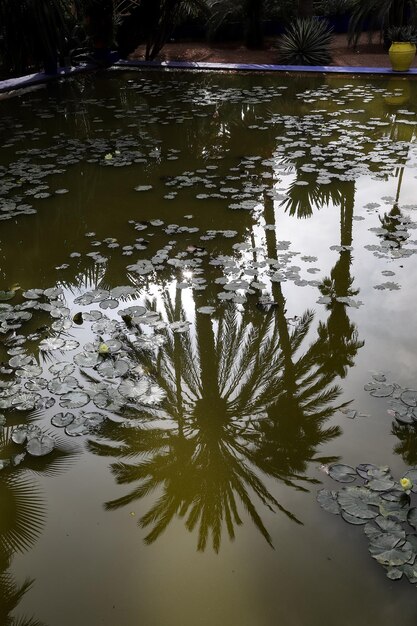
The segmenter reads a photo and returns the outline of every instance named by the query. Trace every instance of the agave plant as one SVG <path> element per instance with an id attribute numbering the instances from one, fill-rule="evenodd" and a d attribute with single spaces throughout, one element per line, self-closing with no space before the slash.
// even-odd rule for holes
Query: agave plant
<path id="1" fill-rule="evenodd" d="M 388 40 L 392 42 L 405 42 L 416 43 L 417 39 L 417 32 L 415 28 L 411 25 L 404 26 L 392 26 L 387 29 L 386 35 Z"/>
<path id="2" fill-rule="evenodd" d="M 329 48 L 332 36 L 332 30 L 327 21 L 321 20 L 314 18 L 308 18 L 304 19 L 298 19 L 288 27 L 286 31 L 281 37 L 279 44 L 280 60 L 283 64 L 294 65 L 328 65 L 331 61 L 331 56 Z"/>

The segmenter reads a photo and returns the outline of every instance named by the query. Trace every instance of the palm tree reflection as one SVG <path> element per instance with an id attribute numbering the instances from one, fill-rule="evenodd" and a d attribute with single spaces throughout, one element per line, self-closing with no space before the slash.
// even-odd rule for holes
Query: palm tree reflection
<path id="1" fill-rule="evenodd" d="M 76 455 L 75 448 L 59 442 L 54 451 L 48 456 L 35 458 L 16 453 L 17 446 L 11 440 L 12 428 L 0 426 L 0 459 L 6 459 L 10 462 L 1 470 L 0 497 L 0 623 L 5 626 L 44 626 L 41 622 L 33 618 L 17 618 L 12 615 L 22 598 L 32 587 L 34 581 L 28 578 L 20 585 L 9 571 L 14 555 L 19 552 L 24 553 L 32 547 L 43 529 L 46 513 L 45 505 L 38 485 L 33 475 L 55 475 L 65 470 L 73 461 Z M 29 422 L 36 418 L 36 413 L 28 418 Z"/>
<path id="2" fill-rule="evenodd" d="M 270 476 L 296 489 L 306 490 L 309 484 L 317 482 L 306 475 L 307 463 L 324 461 L 315 455 L 317 447 L 337 436 L 340 432 L 337 427 L 323 428 L 324 424 L 337 408 L 334 403 L 341 391 L 337 386 L 330 386 L 336 375 L 323 372 L 321 362 L 324 346 L 320 336 L 302 355 L 299 351 L 315 317 L 308 310 L 284 340 L 278 316 L 271 312 L 254 323 L 246 313 L 240 313 L 234 305 L 228 305 L 216 321 L 201 313 L 196 314 L 195 337 L 169 333 L 155 365 L 154 356 L 139 351 L 136 358 L 153 374 L 167 394 L 165 409 L 157 415 L 144 409 L 139 414 L 140 421 L 122 429 L 109 423 L 102 433 L 111 443 L 90 441 L 90 449 L 97 454 L 115 457 L 119 460 L 111 466 L 119 484 L 139 483 L 130 493 L 106 504 L 107 509 L 117 509 L 160 489 L 159 497 L 139 522 L 142 527 L 150 530 L 144 541 L 151 543 L 159 537 L 176 516 L 183 517 L 188 530 L 198 529 L 198 550 L 205 550 L 210 534 L 214 550 L 219 551 L 223 526 L 232 540 L 235 535 L 235 528 L 242 523 L 241 509 L 245 510 L 267 542 L 272 545 L 271 538 L 257 509 L 256 501 L 273 511 L 279 510 L 295 521 L 301 523 L 292 513 L 284 508 L 266 486 L 264 478 Z M 178 296 L 175 306 L 166 301 L 165 310 L 168 320 L 173 321 L 180 305 Z M 139 461 L 129 461 L 138 456 Z M 154 421 L 163 418 L 166 422 Z"/>
<path id="3" fill-rule="evenodd" d="M 346 376 L 348 368 L 352 367 L 357 350 L 365 344 L 358 340 L 356 325 L 351 322 L 345 307 L 352 297 L 357 295 L 360 291 L 353 287 L 353 279 L 350 273 L 351 263 L 352 229 L 355 189 L 355 182 L 345 182 L 338 185 L 341 191 L 340 212 L 340 247 L 339 258 L 332 269 L 329 277 L 324 278 L 320 286 L 320 290 L 323 296 L 331 297 L 331 302 L 326 306 L 330 313 L 326 324 L 320 323 L 318 331 L 326 346 L 326 350 L 323 356 L 323 365 L 329 372 L 336 372 L 342 379 Z"/>

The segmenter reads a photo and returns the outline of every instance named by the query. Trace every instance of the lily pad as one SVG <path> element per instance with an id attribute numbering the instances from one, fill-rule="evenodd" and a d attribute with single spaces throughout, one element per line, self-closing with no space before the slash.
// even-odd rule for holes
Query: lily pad
<path id="1" fill-rule="evenodd" d="M 53 425 L 59 428 L 62 428 L 67 426 L 73 422 L 75 418 L 74 414 L 69 412 L 65 413 L 60 412 L 54 415 L 51 420 L 52 425 Z"/>
<path id="2" fill-rule="evenodd" d="M 51 380 L 48 384 L 48 390 L 52 393 L 59 395 L 67 394 L 68 393 L 79 387 L 78 380 L 72 376 L 68 376 L 61 380 L 57 379 Z"/>
<path id="3" fill-rule="evenodd" d="M 376 539 L 369 544 L 369 551 L 373 558 L 383 565 L 394 566 L 402 565 L 408 562 L 411 558 L 413 554 L 413 550 L 411 544 L 396 536 L 388 533 L 383 533 Z"/>
<path id="4" fill-rule="evenodd" d="M 72 391 L 61 396 L 60 402 L 60 406 L 64 408 L 69 408 L 73 409 L 75 408 L 79 408 L 86 405 L 90 400 L 90 398 L 88 394 L 82 391 Z"/>
<path id="5" fill-rule="evenodd" d="M 367 520 L 367 519 L 357 517 L 343 510 L 341 510 L 341 515 L 344 520 L 349 523 L 353 525 L 362 525 L 366 524 Z"/>
<path id="6" fill-rule="evenodd" d="M 51 337 L 41 341 L 39 345 L 39 349 L 43 351 L 50 351 L 62 349 L 65 344 L 64 340 L 58 337 Z"/>
<path id="7" fill-rule="evenodd" d="M 404 477 L 410 479 L 413 485 L 412 486 L 411 490 L 413 493 L 417 493 L 417 468 L 410 468 L 404 475 Z"/>
<path id="8" fill-rule="evenodd" d="M 364 519 L 368 520 L 377 517 L 379 513 L 377 508 L 378 504 L 378 497 L 373 495 L 369 490 L 363 487 L 347 487 L 338 492 L 338 500 L 339 504 L 344 511 L 349 514 L 360 519 Z"/>
<path id="9" fill-rule="evenodd" d="M 47 455 L 54 449 L 55 443 L 53 439 L 47 435 L 43 435 L 34 437 L 29 440 L 26 446 L 26 450 L 30 455 L 38 457 Z"/>
<path id="10" fill-rule="evenodd" d="M 74 364 L 70 363 L 63 362 L 59 362 L 49 367 L 49 371 L 53 374 L 58 376 L 62 379 L 72 374 L 75 370 Z"/>
<path id="11" fill-rule="evenodd" d="M 409 510 L 407 517 L 407 520 L 410 525 L 415 529 L 417 530 L 417 508 L 415 507 L 414 507 Z"/>
<path id="12" fill-rule="evenodd" d="M 341 464 L 334 464 L 329 467 L 328 472 L 329 476 L 338 482 L 345 483 L 349 483 L 354 481 L 357 479 L 357 475 L 355 469 L 347 465 Z"/>
<path id="13" fill-rule="evenodd" d="M 389 384 L 385 384 L 381 383 L 382 384 L 377 384 L 378 386 L 371 390 L 370 393 L 371 396 L 379 398 L 388 397 L 392 395 L 394 391 L 394 386 Z"/>
<path id="14" fill-rule="evenodd" d="M 0 290 L 0 301 L 7 301 L 13 299 L 16 294 L 16 291 L 12 290 L 4 291 Z"/>
<path id="15" fill-rule="evenodd" d="M 341 510 L 340 506 L 337 500 L 337 492 L 323 489 L 318 492 L 317 496 L 317 500 L 322 508 L 326 511 L 333 514 L 340 514 Z"/>
<path id="16" fill-rule="evenodd" d="M 375 540 L 383 533 L 388 533 L 391 535 L 395 536 L 399 539 L 406 539 L 406 534 L 401 524 L 393 520 L 381 516 L 377 516 L 373 521 L 367 523 L 364 529 L 365 533 L 371 541 Z"/>
<path id="17" fill-rule="evenodd" d="M 403 403 L 410 407 L 417 407 L 417 391 L 413 390 L 406 390 L 402 392 L 400 397 Z"/>
<path id="18" fill-rule="evenodd" d="M 90 431 L 88 425 L 86 425 L 85 421 L 83 416 L 77 416 L 71 423 L 65 427 L 65 433 L 69 436 L 80 436 L 84 435 L 89 434 Z"/>
<path id="19" fill-rule="evenodd" d="M 101 376 L 108 378 L 116 378 L 124 376 L 129 371 L 130 367 L 128 362 L 122 359 L 118 359 L 115 361 L 105 360 L 98 364 L 97 369 Z"/>
<path id="20" fill-rule="evenodd" d="M 392 580 L 397 580 L 401 579 L 403 575 L 403 571 L 400 569 L 396 567 L 392 567 L 388 569 L 387 573 L 387 577 Z"/>
<path id="21" fill-rule="evenodd" d="M 356 467 L 356 471 L 359 476 L 364 479 L 367 480 L 369 479 L 368 471 L 372 469 L 377 469 L 379 468 L 375 465 L 371 464 L 360 464 Z"/>

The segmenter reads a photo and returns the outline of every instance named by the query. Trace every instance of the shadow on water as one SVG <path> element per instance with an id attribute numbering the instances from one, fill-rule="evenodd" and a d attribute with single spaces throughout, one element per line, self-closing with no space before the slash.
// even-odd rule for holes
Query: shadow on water
<path id="1" fill-rule="evenodd" d="M 169 333 L 155 360 L 149 353 L 137 351 L 137 362 L 153 375 L 166 394 L 165 410 L 158 416 L 143 409 L 135 416 L 138 422 L 122 429 L 110 423 L 103 427 L 101 434 L 106 441 L 89 441 L 89 449 L 96 454 L 117 459 L 111 466 L 116 481 L 122 485 L 137 484 L 128 494 L 106 503 L 107 510 L 114 510 L 156 493 L 155 502 L 139 521 L 139 525 L 148 531 L 144 541 L 149 544 L 155 541 L 175 518 L 182 518 L 187 529 L 198 533 L 197 548 L 204 551 L 210 538 L 215 552 L 220 549 L 222 532 L 226 531 L 230 539 L 234 539 L 237 526 L 243 523 L 242 510 L 272 547 L 271 537 L 262 520 L 262 508 L 281 512 L 297 523 L 303 523 L 267 489 L 265 477 L 272 478 L 299 492 L 320 481 L 308 477 L 307 468 L 310 463 L 324 464 L 337 459 L 320 456 L 318 449 L 341 434 L 340 427 L 326 424 L 340 406 L 336 402 L 342 390 L 334 381 L 345 376 L 363 342 L 359 341 L 356 328 L 347 315 L 346 305 L 334 299 L 353 295 L 350 251 L 342 250 L 331 275 L 320 288 L 323 293 L 335 292 L 328 307 L 330 313 L 326 322 L 319 322 L 316 339 L 302 349 L 314 322 L 314 312 L 306 310 L 291 325 L 286 316 L 286 301 L 280 283 L 273 283 L 270 298 L 263 315 L 246 307 L 243 313 L 234 305 L 226 305 L 216 318 L 197 312 L 195 316 L 195 336 Z M 341 246 L 351 246 L 354 193 L 354 183 L 345 183 L 339 190 L 341 221 Z M 163 316 L 170 322 L 186 316 L 178 290 L 173 302 L 166 294 L 162 302 Z M 264 230 L 268 256 L 273 257 L 277 252 L 276 229 Z M 275 222 L 273 203 L 266 199 L 262 217 L 270 224 Z M 200 306 L 196 295 L 194 307 Z"/>
<path id="2" fill-rule="evenodd" d="M 17 617 L 13 615 L 23 597 L 34 586 L 35 580 L 28 577 L 23 583 L 18 583 L 10 570 L 14 555 L 30 550 L 43 530 L 47 513 L 47 509 L 44 498 L 36 477 L 40 476 L 56 476 L 68 469 L 77 456 L 77 449 L 68 443 L 57 441 L 57 446 L 49 456 L 40 458 L 32 457 L 22 452 L 12 439 L 12 426 L 0 426 L 0 463 L 4 464 L 1 472 L 0 491 L 0 623 L 5 626 L 45 626 L 35 618 Z M 27 422 L 33 422 L 39 415 L 33 414 L 27 416 Z"/>

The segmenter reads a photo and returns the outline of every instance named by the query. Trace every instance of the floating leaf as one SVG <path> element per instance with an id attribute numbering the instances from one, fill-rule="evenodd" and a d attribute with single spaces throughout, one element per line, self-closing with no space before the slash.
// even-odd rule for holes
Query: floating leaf
<path id="1" fill-rule="evenodd" d="M 410 525 L 415 529 L 417 530 L 417 508 L 415 507 L 414 507 L 409 510 L 407 517 L 407 520 Z"/>
<path id="2" fill-rule="evenodd" d="M 403 572 L 402 570 L 395 567 L 391 567 L 387 572 L 387 577 L 392 580 L 399 580 L 403 576 Z"/>
<path id="3" fill-rule="evenodd" d="M 333 514 L 340 514 L 341 510 L 340 506 L 337 500 L 337 492 L 323 489 L 318 492 L 317 496 L 317 500 L 322 508 L 326 511 Z"/>
<path id="4" fill-rule="evenodd" d="M 402 402 L 408 406 L 413 407 L 417 407 L 417 391 L 413 390 L 406 390 L 401 393 L 401 398 Z"/>
<path id="5" fill-rule="evenodd" d="M 369 479 L 368 471 L 372 469 L 377 469 L 379 468 L 375 465 L 371 464 L 360 464 L 356 467 L 356 471 L 359 476 L 364 479 L 367 480 Z"/>
<path id="6" fill-rule="evenodd" d="M 74 358 L 74 362 L 81 367 L 86 367 L 84 368 L 92 367 L 96 366 L 100 359 L 100 355 L 96 352 L 84 352 L 77 354 Z"/>
<path id="7" fill-rule="evenodd" d="M 406 534 L 401 524 L 393 520 L 378 516 L 372 522 L 368 522 L 364 529 L 365 533 L 371 541 L 375 540 L 383 533 L 388 533 L 393 536 L 395 536 L 399 539 L 404 539 L 405 541 Z"/>
<path id="8" fill-rule="evenodd" d="M 409 479 L 412 483 L 411 491 L 414 493 L 417 493 L 417 468 L 410 468 L 404 475 L 404 477 Z"/>
<path id="9" fill-rule="evenodd" d="M 378 497 L 373 495 L 369 490 L 363 487 L 347 487 L 338 492 L 338 501 L 342 509 L 348 514 L 361 519 L 371 519 L 378 516 L 378 512 L 375 507 L 378 505 Z"/>
<path id="10" fill-rule="evenodd" d="M 341 515 L 344 520 L 349 523 L 353 525 L 361 525 L 366 524 L 367 520 L 368 519 L 364 518 L 357 517 L 343 510 L 341 510 Z"/>
<path id="11" fill-rule="evenodd" d="M 46 455 L 50 453 L 55 448 L 55 443 L 53 439 L 47 435 L 42 435 L 40 436 L 34 437 L 29 440 L 26 446 L 26 450 L 30 455 L 38 457 Z"/>
<path id="12" fill-rule="evenodd" d="M 348 483 L 352 482 L 356 480 L 357 476 L 355 469 L 347 465 L 339 464 L 334 464 L 329 466 L 328 473 L 330 477 L 339 482 L 344 483 Z"/>
<path id="13" fill-rule="evenodd" d="M 49 368 L 49 370 L 52 374 L 57 375 L 62 379 L 69 375 L 71 375 L 75 370 L 75 366 L 71 363 L 62 362 L 58 362 L 53 365 Z"/>
<path id="14" fill-rule="evenodd" d="M 69 436 L 80 436 L 84 435 L 89 434 L 90 431 L 88 425 L 86 425 L 85 421 L 83 416 L 77 416 L 71 423 L 65 427 L 65 433 Z"/>
<path id="15" fill-rule="evenodd" d="M 17 293 L 13 290 L 4 291 L 0 290 L 0 301 L 7 301 L 12 299 L 16 294 Z"/>
<path id="16" fill-rule="evenodd" d="M 204 314 L 210 315 L 214 313 L 216 311 L 215 307 L 209 306 L 205 306 L 197 309 L 197 312 Z"/>
<path id="17" fill-rule="evenodd" d="M 393 385 L 385 384 L 377 384 L 378 386 L 373 388 L 370 392 L 371 396 L 380 398 L 384 397 L 388 397 L 392 395 L 394 391 L 394 387 Z"/>
<path id="18" fill-rule="evenodd" d="M 51 420 L 52 425 L 57 426 L 55 427 L 61 428 L 65 427 L 72 423 L 75 417 L 73 413 L 68 412 L 66 413 L 62 413 L 62 412 L 54 415 Z"/>
<path id="19" fill-rule="evenodd" d="M 66 342 L 62 339 L 58 337 L 51 337 L 41 341 L 39 345 L 40 350 L 45 351 L 50 351 L 62 349 Z"/>
<path id="20" fill-rule="evenodd" d="M 103 377 L 108 378 L 115 378 L 124 376 L 128 372 L 130 367 L 128 362 L 121 359 L 119 359 L 114 362 L 107 360 L 100 362 L 97 367 L 97 370 Z"/>
<path id="21" fill-rule="evenodd" d="M 79 387 L 78 380 L 74 377 L 68 376 L 63 379 L 54 379 L 48 383 L 48 390 L 52 393 L 59 395 L 65 394 Z"/>
<path id="22" fill-rule="evenodd" d="M 61 396 L 60 402 L 60 406 L 64 408 L 79 408 L 86 405 L 90 400 L 90 398 L 88 394 L 82 391 L 72 391 Z"/>
<path id="23" fill-rule="evenodd" d="M 413 554 L 413 550 L 411 544 L 395 536 L 388 533 L 384 533 L 370 543 L 369 550 L 373 558 L 383 565 L 396 566 L 405 564 L 410 560 Z"/>

